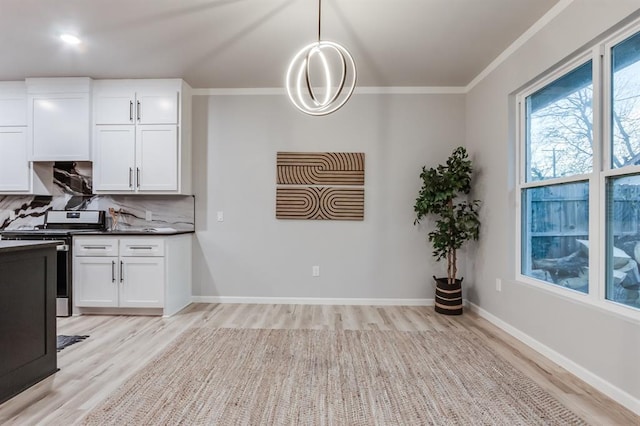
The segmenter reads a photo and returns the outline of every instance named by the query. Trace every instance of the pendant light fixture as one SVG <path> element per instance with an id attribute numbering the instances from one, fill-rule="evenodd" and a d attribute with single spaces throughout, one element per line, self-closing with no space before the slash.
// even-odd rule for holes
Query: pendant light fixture
<path id="1" fill-rule="evenodd" d="M 318 40 L 306 46 L 297 53 L 291 62 L 287 71 L 285 84 L 289 98 L 298 109 L 307 114 L 318 116 L 330 114 L 344 105 L 351 96 L 355 87 L 357 74 L 354 60 L 348 51 L 338 43 L 321 40 L 321 30 L 322 0 L 318 0 Z"/>

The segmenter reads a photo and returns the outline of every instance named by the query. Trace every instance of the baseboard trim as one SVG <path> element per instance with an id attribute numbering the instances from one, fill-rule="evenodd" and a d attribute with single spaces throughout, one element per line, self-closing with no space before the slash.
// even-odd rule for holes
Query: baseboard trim
<path id="1" fill-rule="evenodd" d="M 557 364 L 587 383 L 635 413 L 640 415 L 640 400 L 598 376 L 561 354 L 514 327 L 492 314 L 477 305 L 467 301 L 467 306 L 474 312 L 491 323 L 522 342 L 544 356 Z"/>
<path id="2" fill-rule="evenodd" d="M 282 297 L 244 297 L 222 296 L 193 296 L 191 300 L 195 303 L 245 304 L 289 304 L 312 305 L 359 305 L 382 306 L 434 306 L 434 299 L 384 299 L 374 298 L 370 299 L 352 298 L 304 298 Z"/>

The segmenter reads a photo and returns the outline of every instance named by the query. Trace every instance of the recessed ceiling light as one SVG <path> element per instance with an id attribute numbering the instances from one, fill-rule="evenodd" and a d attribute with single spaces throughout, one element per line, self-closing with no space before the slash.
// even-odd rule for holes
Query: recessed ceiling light
<path id="1" fill-rule="evenodd" d="M 77 36 L 70 34 L 65 34 L 67 33 L 60 35 L 60 39 L 66 43 L 72 45 L 77 45 L 81 43 L 81 41 Z"/>

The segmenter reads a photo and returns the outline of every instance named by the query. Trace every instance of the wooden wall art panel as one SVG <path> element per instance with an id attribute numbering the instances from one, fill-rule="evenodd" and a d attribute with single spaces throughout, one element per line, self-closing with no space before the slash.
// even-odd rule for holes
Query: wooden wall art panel
<path id="1" fill-rule="evenodd" d="M 278 187 L 276 199 L 276 219 L 302 219 L 325 220 L 363 220 L 364 214 L 364 188 L 309 187 L 305 186 L 298 187 Z"/>
<path id="2" fill-rule="evenodd" d="M 364 185 L 364 153 L 315 153 L 293 152 L 277 152 L 277 184 L 309 185 L 340 185 L 355 186 Z"/>

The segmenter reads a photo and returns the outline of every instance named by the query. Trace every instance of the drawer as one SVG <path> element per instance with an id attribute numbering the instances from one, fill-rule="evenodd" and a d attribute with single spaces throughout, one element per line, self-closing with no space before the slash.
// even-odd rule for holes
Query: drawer
<path id="1" fill-rule="evenodd" d="M 118 256 L 118 239 L 92 238 L 74 238 L 73 252 L 74 256 Z"/>
<path id="2" fill-rule="evenodd" d="M 164 256 L 165 241 L 161 238 L 120 238 L 120 256 L 128 256 L 149 257 Z"/>

